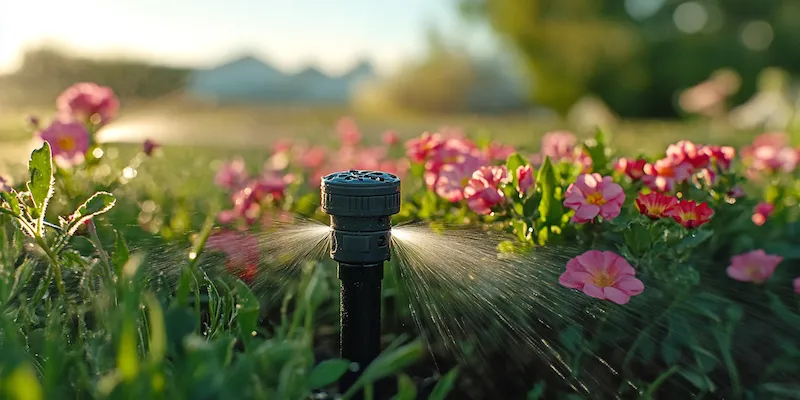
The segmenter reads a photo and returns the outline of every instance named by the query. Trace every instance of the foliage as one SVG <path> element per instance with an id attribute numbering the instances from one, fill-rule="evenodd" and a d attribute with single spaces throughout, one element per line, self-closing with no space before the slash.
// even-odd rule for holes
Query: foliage
<path id="1" fill-rule="evenodd" d="M 456 129 L 421 135 L 402 145 L 393 132 L 384 132 L 382 146 L 370 146 L 351 118 L 338 122 L 338 148 L 279 142 L 260 170 L 251 169 L 252 159 L 233 159 L 218 168 L 214 188 L 189 198 L 163 182 L 168 173 L 144 175 L 144 166 L 169 162 L 151 142 L 124 164 L 109 156 L 113 148 L 95 143 L 92 136 L 104 127 L 94 115 L 112 116 L 106 102 L 85 105 L 76 96 L 69 110 L 90 137 L 80 156 L 65 158 L 67 142 L 45 143 L 31 154 L 26 184 L 0 189 L 0 385 L 3 398 L 307 398 L 327 393 L 347 400 L 361 388 L 368 394 L 390 382 L 398 398 L 496 398 L 497 390 L 488 390 L 510 360 L 501 356 L 480 369 L 441 350 L 448 337 L 430 337 L 410 327 L 413 316 L 400 297 L 401 285 L 388 273 L 384 283 L 384 327 L 388 344 L 380 357 L 365 369 L 354 390 L 338 394 L 335 385 L 350 363 L 337 357 L 330 337 L 339 307 L 333 265 L 310 254 L 298 263 L 297 276 L 270 286 L 277 261 L 265 254 L 281 237 L 281 226 L 301 218 L 325 219 L 319 208 L 319 179 L 327 173 L 351 168 L 385 170 L 402 176 L 404 201 L 394 223 L 424 220 L 443 226 L 473 226 L 507 238 L 493 253 L 543 251 L 565 245 L 592 249 L 557 266 L 554 275 L 541 275 L 565 305 L 552 315 L 518 316 L 540 321 L 541 341 L 556 350 L 571 375 L 556 376 L 542 354 L 531 352 L 529 375 L 510 376 L 526 398 L 571 398 L 587 394 L 647 398 L 685 398 L 702 395 L 729 398 L 791 398 L 797 394 L 800 359 L 800 252 L 798 153 L 783 135 L 763 135 L 742 150 L 680 141 L 658 156 L 621 157 L 614 152 L 608 131 L 582 141 L 566 131 L 545 134 L 537 154 L 486 139 L 474 140 Z M 470 332 L 479 342 L 456 343 L 467 355 L 494 331 Z M 477 298 L 481 293 L 436 293 L 442 299 Z M 178 181 L 187 179 L 184 165 L 171 171 Z M 515 342 L 506 352 L 528 353 L 524 345 Z M 423 338 L 437 361 L 426 360 Z M 539 299 L 545 309 L 554 299 Z"/>
<path id="2" fill-rule="evenodd" d="M 490 0 L 462 0 L 461 4 L 467 15 L 489 23 L 496 32 L 516 47 L 533 79 L 532 91 L 536 100 L 564 113 L 585 93 L 595 93 L 623 116 L 656 117 L 675 115 L 674 93 L 705 79 L 714 71 L 723 68 L 731 68 L 743 76 L 742 89 L 736 101 L 742 102 L 755 92 L 757 72 L 767 67 L 778 67 L 797 73 L 797 56 L 784 50 L 798 44 L 795 28 L 798 8 L 796 3 L 779 1 L 684 1 Z M 682 15 L 688 19 L 695 15 L 703 24 L 687 33 L 680 30 L 675 22 Z M 749 29 L 755 38 L 742 39 L 747 23 L 758 22 Z M 758 44 L 754 49 L 746 46 L 753 40 Z M 767 47 L 759 47 L 764 40 Z"/>

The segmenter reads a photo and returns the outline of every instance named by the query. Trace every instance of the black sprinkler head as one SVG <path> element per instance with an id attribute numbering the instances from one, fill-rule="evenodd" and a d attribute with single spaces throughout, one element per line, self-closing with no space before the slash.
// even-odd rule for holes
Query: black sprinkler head
<path id="1" fill-rule="evenodd" d="M 339 383 L 344 393 L 356 382 L 363 371 L 380 353 L 381 341 L 381 284 L 384 262 L 390 260 L 391 226 L 391 216 L 400 211 L 400 178 L 384 172 L 352 170 L 331 174 L 321 178 L 321 209 L 330 215 L 332 229 L 330 255 L 338 264 L 338 276 L 341 282 L 340 339 L 340 355 L 351 362 L 351 367 Z M 380 385 L 376 384 L 373 391 L 375 398 L 382 398 Z M 363 399 L 365 394 L 361 390 L 353 399 Z"/>
<path id="2" fill-rule="evenodd" d="M 332 239 L 330 256 L 336 261 L 349 264 L 369 264 L 378 263 L 390 260 L 391 216 L 399 212 L 401 200 L 400 191 L 400 179 L 396 176 L 385 172 L 358 170 L 333 173 L 322 178 L 321 187 L 321 200 L 322 210 L 331 216 Z"/>

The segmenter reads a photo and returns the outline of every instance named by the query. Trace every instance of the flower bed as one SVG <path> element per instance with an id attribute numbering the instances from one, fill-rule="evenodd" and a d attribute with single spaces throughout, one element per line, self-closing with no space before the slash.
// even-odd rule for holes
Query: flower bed
<path id="1" fill-rule="evenodd" d="M 568 254 L 550 274 L 519 277 L 534 290 L 545 290 L 561 308 L 546 307 L 542 298 L 531 304 L 549 314 L 515 317 L 546 320 L 527 337 L 546 343 L 549 353 L 545 358 L 533 344 L 485 352 L 457 365 L 456 351 L 440 349 L 449 339 L 424 332 L 438 363 L 427 360 L 421 341 L 394 342 L 366 374 L 364 385 L 387 377 L 400 398 L 413 398 L 418 389 L 437 398 L 493 397 L 567 398 L 570 392 L 604 399 L 613 395 L 676 398 L 702 394 L 727 398 L 790 398 L 800 391 L 800 246 L 798 152 L 786 133 L 765 133 L 743 149 L 681 141 L 655 156 L 625 157 L 614 152 L 604 131 L 583 142 L 567 131 L 545 133 L 536 154 L 491 141 L 475 141 L 455 128 L 426 133 L 402 143 L 393 131 L 383 133 L 380 146 L 368 146 L 352 118 L 340 119 L 338 148 L 280 141 L 258 171 L 243 158 L 230 159 L 217 170 L 214 182 L 222 194 L 221 206 L 203 222 L 177 205 L 190 202 L 216 208 L 212 201 L 146 194 L 127 185 L 136 178 L 156 182 L 160 177 L 138 177 L 140 165 L 163 162 L 158 144 L 148 139 L 126 165 L 110 167 L 109 146 L 96 143 L 96 134 L 117 115 L 119 104 L 109 88 L 80 83 L 59 96 L 57 117 L 47 125 L 32 121 L 44 145 L 32 154 L 27 184 L 11 185 L 0 178 L 1 222 L 0 339 L 0 389 L 10 398 L 124 397 L 303 398 L 318 390 L 332 391 L 348 363 L 334 357 L 336 346 L 329 341 L 336 318 L 336 282 L 328 261 L 311 260 L 292 281 L 275 278 L 266 249 L 283 228 L 302 218 L 325 220 L 319 209 L 319 178 L 333 171 L 369 168 L 397 174 L 403 181 L 403 205 L 394 222 L 424 221 L 504 234 L 497 252 L 521 254 Z M 399 293 L 403 285 L 387 278 L 385 322 L 388 340 L 403 334 L 419 335 Z M 492 339 L 470 325 L 457 345 L 471 346 Z M 506 318 L 498 304 L 471 302 Z M 529 358 L 525 363 L 502 358 L 511 351 Z M 174 250 L 185 239 L 191 240 L 191 250 Z"/>

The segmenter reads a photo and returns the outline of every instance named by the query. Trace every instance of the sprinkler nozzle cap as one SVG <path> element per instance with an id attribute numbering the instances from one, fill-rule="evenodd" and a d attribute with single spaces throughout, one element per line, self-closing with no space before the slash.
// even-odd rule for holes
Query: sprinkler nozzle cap
<path id="1" fill-rule="evenodd" d="M 352 170 L 329 174 L 321 179 L 321 201 L 323 211 L 333 216 L 379 217 L 394 215 L 400 211 L 400 180 L 397 176 L 385 172 L 365 170 Z"/>

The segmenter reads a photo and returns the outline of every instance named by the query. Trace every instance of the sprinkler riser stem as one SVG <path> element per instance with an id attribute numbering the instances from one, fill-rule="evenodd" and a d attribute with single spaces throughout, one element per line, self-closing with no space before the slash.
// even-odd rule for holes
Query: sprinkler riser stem
<path id="1" fill-rule="evenodd" d="M 381 351 L 381 281 L 383 277 L 383 263 L 352 265 L 339 262 L 338 275 L 341 282 L 340 317 L 341 326 L 340 343 L 340 352 L 344 358 L 354 363 L 351 368 L 342 378 L 340 383 L 343 388 L 350 388 L 357 380 L 364 370 L 375 358 Z"/>
<path id="2" fill-rule="evenodd" d="M 331 174 L 322 178 L 321 191 L 321 209 L 330 216 L 331 226 L 330 257 L 339 263 L 338 274 L 341 282 L 340 345 L 341 357 L 354 363 L 356 368 L 348 371 L 340 382 L 340 388 L 344 393 L 355 383 L 369 364 L 379 355 L 381 346 L 381 281 L 383 277 L 383 263 L 391 259 L 391 216 L 400 211 L 400 181 L 396 176 L 381 172 L 352 170 Z M 363 398 L 363 390 L 355 398 Z"/>

